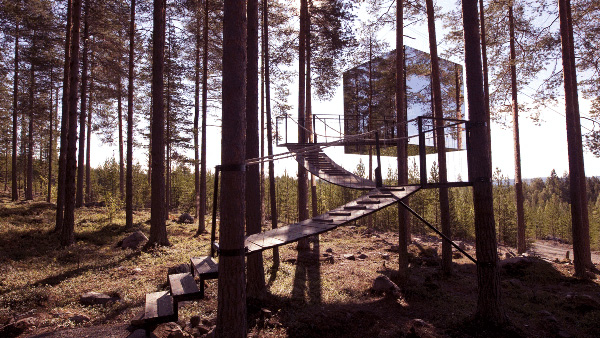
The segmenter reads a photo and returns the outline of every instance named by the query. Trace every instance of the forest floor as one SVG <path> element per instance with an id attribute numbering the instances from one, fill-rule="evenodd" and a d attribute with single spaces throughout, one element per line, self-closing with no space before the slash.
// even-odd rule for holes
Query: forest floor
<path id="1" fill-rule="evenodd" d="M 564 257 L 568 247 L 549 241 L 540 244 L 565 251 L 546 257 L 513 257 L 514 248 L 500 246 L 502 298 L 509 324 L 494 328 L 472 320 L 477 304 L 477 281 L 475 265 L 458 252 L 454 252 L 453 275 L 445 276 L 440 270 L 441 242 L 435 237 L 415 236 L 410 247 L 410 278 L 397 294 L 383 295 L 372 291 L 373 281 L 382 274 L 397 282 L 397 234 L 359 226 L 345 226 L 320 236 L 318 245 L 313 244 L 310 253 L 298 255 L 294 244 L 280 247 L 281 263 L 277 270 L 272 270 L 272 250 L 263 253 L 268 293 L 259 299 L 248 299 L 248 330 L 251 337 L 597 337 L 600 329 L 600 285 L 596 274 L 589 273 L 592 279 L 584 281 L 573 278 L 573 265 Z M 101 208 L 82 208 L 76 212 L 76 244 L 66 249 L 60 248 L 57 237 L 52 231 L 54 220 L 54 205 L 43 202 L 10 202 L 8 196 L 0 195 L 0 337 L 128 337 L 128 324 L 143 310 L 145 293 L 166 290 L 167 268 L 189 262 L 190 257 L 207 255 L 209 234 L 194 237 L 196 226 L 168 221 L 168 232 L 171 246 L 147 251 L 117 248 L 118 241 L 136 230 L 149 232 L 148 211 L 134 213 L 134 228 L 126 228 L 120 214 L 111 221 Z M 186 334 L 201 336 L 213 328 L 216 318 L 216 279 L 207 283 L 207 296 L 204 300 L 188 303 L 180 308 L 178 324 Z M 104 306 L 80 304 L 80 295 L 90 291 L 103 292 L 119 299 Z M 173 336 L 173 324 L 160 326 L 153 333 L 155 337 Z M 190 320 L 199 314 L 200 326 L 191 329 Z M 463 247 L 474 257 L 473 243 L 464 242 Z"/>

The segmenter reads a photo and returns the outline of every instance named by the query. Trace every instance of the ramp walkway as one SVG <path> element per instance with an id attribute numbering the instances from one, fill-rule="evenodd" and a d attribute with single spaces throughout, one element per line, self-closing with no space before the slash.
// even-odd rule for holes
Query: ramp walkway
<path id="1" fill-rule="evenodd" d="M 246 237 L 245 242 L 246 253 L 248 254 L 291 243 L 307 237 L 326 232 L 376 212 L 400 201 L 420 189 L 420 186 L 403 186 L 399 187 L 384 187 L 373 189 L 369 193 L 358 198 L 342 206 L 327 212 L 314 218 L 249 236 Z"/>

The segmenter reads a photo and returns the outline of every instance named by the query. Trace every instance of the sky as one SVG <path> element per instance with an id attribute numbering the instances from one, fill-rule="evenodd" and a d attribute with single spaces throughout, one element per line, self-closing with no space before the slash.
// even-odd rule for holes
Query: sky
<path id="1" fill-rule="evenodd" d="M 564 105 L 560 104 L 540 110 L 541 123 L 535 124 L 526 112 L 520 116 L 521 162 L 523 178 L 547 177 L 554 168 L 559 176 L 568 171 L 568 159 Z M 510 178 L 514 178 L 514 154 L 512 128 L 508 129 L 496 123 L 492 123 L 492 166 L 501 170 L 502 174 Z M 207 131 L 208 144 L 207 161 L 209 169 L 220 163 L 220 149 L 221 139 L 220 128 L 215 126 L 220 122 L 209 119 Z M 343 97 L 340 77 L 336 93 L 332 99 L 327 101 L 313 100 L 313 114 L 336 114 L 343 115 Z M 423 24 L 415 24 L 405 28 L 405 44 L 428 53 L 427 27 Z M 368 158 L 364 156 L 344 154 L 342 147 L 330 147 L 324 151 L 338 163 L 350 171 L 354 171 L 359 162 L 367 163 Z M 91 141 L 93 149 L 92 166 L 96 167 L 112 156 L 119 157 L 115 146 L 102 145 L 94 134 Z M 449 180 L 460 174 L 464 179 L 466 176 L 466 155 L 462 152 L 450 154 L 448 160 Z M 586 176 L 600 176 L 600 160 L 586 150 L 584 154 Z M 276 175 L 281 175 L 285 172 L 290 175 L 296 175 L 297 163 L 292 158 L 275 162 Z M 290 84 L 291 94 L 288 101 L 292 104 L 292 116 L 297 117 L 297 98 L 298 86 L 296 81 Z M 383 158 L 382 159 L 382 174 L 386 174 L 389 168 L 395 169 L 395 158 Z M 147 149 L 134 152 L 134 160 L 145 165 L 147 161 Z M 389 29 L 381 33 L 382 38 L 389 40 L 390 45 L 394 46 L 394 31 Z M 581 116 L 588 116 L 589 102 L 580 97 Z M 455 5 L 453 0 L 441 0 L 437 3 L 444 8 Z M 438 40 L 445 31 L 441 23 L 436 23 Z M 593 127 L 590 121 L 582 120 L 583 132 Z M 274 147 L 276 153 L 287 152 L 286 148 Z M 428 155 L 428 164 L 435 160 L 435 155 Z M 528 99 L 524 92 L 520 97 L 525 103 Z M 208 114 L 218 115 L 220 111 L 214 110 Z M 462 60 L 451 60 L 460 63 L 464 65 Z M 356 65 L 348 65 L 348 69 Z"/>

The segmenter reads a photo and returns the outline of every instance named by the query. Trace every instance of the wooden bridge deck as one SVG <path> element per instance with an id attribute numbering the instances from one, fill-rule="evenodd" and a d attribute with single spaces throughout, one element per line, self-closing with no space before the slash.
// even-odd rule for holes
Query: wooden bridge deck
<path id="1" fill-rule="evenodd" d="M 370 190 L 375 188 L 376 186 L 375 182 L 369 180 L 358 176 L 348 171 L 336 163 L 322 151 L 320 149 L 309 152 L 297 156 L 297 160 L 305 168 L 314 175 L 330 183 L 344 187 L 362 190 Z M 294 144 L 288 144 L 287 147 L 290 151 L 295 152 L 307 146 L 308 145 Z"/>
<path id="2" fill-rule="evenodd" d="M 245 244 L 247 254 L 283 245 L 294 242 L 300 239 L 332 230 L 340 226 L 356 220 L 383 209 L 405 198 L 420 189 L 420 186 L 405 186 L 403 187 L 384 187 L 371 190 L 368 194 L 362 196 L 338 208 L 329 211 L 316 217 L 297 223 L 289 225 L 246 237 Z"/>

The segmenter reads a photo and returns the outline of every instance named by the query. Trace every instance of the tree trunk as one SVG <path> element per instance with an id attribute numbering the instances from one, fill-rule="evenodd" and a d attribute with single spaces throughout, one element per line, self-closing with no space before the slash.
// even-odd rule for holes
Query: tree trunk
<path id="1" fill-rule="evenodd" d="M 65 180 L 64 222 L 61 234 L 61 245 L 66 247 L 74 243 L 74 217 L 76 186 L 75 187 L 76 169 L 77 131 L 77 111 L 79 75 L 79 54 L 80 32 L 81 7 L 81 0 L 73 0 L 73 21 L 71 51 L 70 65 L 69 98 L 68 102 L 69 106 L 69 124 L 67 138 L 67 146 Z"/>
<path id="2" fill-rule="evenodd" d="M 244 1 L 225 0 L 224 5 L 223 33 L 222 132 L 222 145 L 221 162 L 225 169 L 222 174 L 221 202 L 220 206 L 221 224 L 219 231 L 221 254 L 219 260 L 218 301 L 217 319 L 215 337 L 245 337 L 247 332 L 246 327 L 246 305 L 244 257 L 245 172 L 243 171 L 245 155 L 245 134 L 239 132 L 246 129 L 245 121 L 246 49 L 246 7 Z"/>
<path id="3" fill-rule="evenodd" d="M 171 66 L 171 48 L 170 50 L 171 41 L 169 41 L 168 53 L 166 65 L 167 84 L 166 97 L 166 111 L 165 115 L 166 119 L 166 176 L 165 199 L 166 213 L 165 215 L 167 221 L 170 213 L 171 201 L 171 141 L 172 143 L 171 134 Z M 170 38 L 170 32 L 169 35 Z"/>
<path id="4" fill-rule="evenodd" d="M 507 320 L 502 306 L 500 289 L 496 235 L 493 207 L 493 200 L 491 174 L 491 158 L 487 125 L 488 117 L 486 113 L 483 89 L 483 83 L 477 3 L 473 1 L 462 1 L 465 47 L 466 84 L 470 122 L 470 176 L 473 183 L 473 195 L 475 230 L 476 234 L 478 290 L 478 299 L 476 317 L 484 321 L 494 324 L 501 324 Z"/>
<path id="5" fill-rule="evenodd" d="M 94 87 L 93 85 L 94 73 L 93 52 L 93 48 L 90 53 L 90 75 L 89 95 L 87 113 L 87 121 L 86 154 L 86 170 L 85 177 L 86 181 L 85 186 L 86 202 L 91 202 L 92 198 L 91 179 L 91 137 L 92 115 L 92 105 L 93 91 Z"/>
<path id="6" fill-rule="evenodd" d="M 405 58 L 403 39 L 403 30 L 404 0 L 397 1 L 396 16 L 396 70 L 395 85 L 397 124 L 397 156 L 398 178 L 398 185 L 403 185 L 408 184 L 408 157 L 407 122 L 405 100 L 405 84 L 404 80 Z M 406 283 L 408 276 L 408 246 L 410 237 L 409 224 L 409 216 L 408 212 L 402 205 L 398 204 L 399 267 L 399 278 L 402 283 Z"/>
<path id="7" fill-rule="evenodd" d="M 151 224 L 149 241 L 147 245 L 169 245 L 166 228 L 165 217 L 165 198 L 164 161 L 165 157 L 164 142 L 164 84 L 163 80 L 164 70 L 165 23 L 166 5 L 166 0 L 154 0 L 153 24 L 152 93 L 152 112 L 151 135 L 152 142 L 151 149 L 152 162 L 151 163 Z"/>
<path id="8" fill-rule="evenodd" d="M 265 80 L 265 94 L 266 108 L 267 130 L 267 153 L 269 157 L 273 156 L 273 143 L 272 120 L 271 108 L 270 85 L 270 62 L 269 43 L 268 20 L 268 0 L 263 0 L 263 48 L 265 68 L 264 72 Z M 275 180 L 274 167 L 274 161 L 270 160 L 268 165 L 269 175 L 269 193 L 271 213 L 271 221 L 272 229 L 277 228 L 278 219 L 277 204 Z M 279 251 L 277 246 L 273 250 L 273 269 L 279 268 Z"/>
<path id="9" fill-rule="evenodd" d="M 133 227 L 133 197 L 134 193 L 133 188 L 133 114 L 134 82 L 134 63 L 135 41 L 135 12 L 136 0 L 131 0 L 130 9 L 129 38 L 129 49 L 128 72 L 128 96 L 127 119 L 127 145 L 126 194 L 126 227 L 129 228 Z"/>
<path id="10" fill-rule="evenodd" d="M 118 139 L 119 161 L 119 197 L 122 201 L 125 196 L 125 192 L 124 188 L 125 182 L 124 152 L 123 145 L 123 125 L 122 102 L 122 89 L 121 74 L 120 71 L 118 75 L 117 92 L 117 99 L 118 121 Z M 119 64 L 123 64 L 120 61 Z"/>
<path id="11" fill-rule="evenodd" d="M 562 50 L 563 71 L 565 92 L 567 135 L 569 162 L 569 176 L 571 204 L 572 231 L 575 273 L 576 278 L 585 278 L 589 248 L 586 244 L 586 237 L 589 237 L 589 230 L 586 229 L 585 224 L 587 201 L 583 199 L 584 193 L 581 182 L 585 180 L 585 175 L 582 166 L 583 162 L 581 136 L 581 127 L 579 123 L 579 116 L 576 75 L 572 51 L 574 47 L 571 37 L 571 28 L 569 22 L 570 2 L 566 0 L 559 0 L 559 12 Z"/>
<path id="12" fill-rule="evenodd" d="M 484 99 L 486 115 L 486 120 L 488 132 L 489 143 L 490 149 L 489 147 L 490 157 L 491 155 L 491 130 L 490 109 L 489 86 L 488 76 L 489 72 L 488 68 L 487 51 L 487 39 L 485 23 L 485 8 L 483 2 L 483 0 L 479 0 L 480 12 L 479 10 L 480 19 L 480 23 L 481 35 L 480 39 L 481 43 L 482 59 L 483 66 L 484 94 Z"/>
<path id="13" fill-rule="evenodd" d="M 300 23 L 299 46 L 299 78 L 298 109 L 298 144 L 306 144 L 305 113 L 306 73 L 306 41 L 308 12 L 307 7 L 307 0 L 300 0 Z M 306 170 L 302 164 L 302 156 L 298 156 L 300 160 L 298 164 L 298 221 L 302 221 L 308 219 L 308 176 Z M 298 241 L 298 250 L 308 249 L 309 245 L 307 239 L 302 239 Z"/>
<path id="14" fill-rule="evenodd" d="M 200 6 L 201 4 L 200 0 L 196 0 L 195 45 L 194 56 L 195 54 L 194 79 L 195 88 L 194 91 L 194 125 L 193 129 L 194 147 L 194 181 L 195 219 L 199 224 L 203 223 L 204 218 L 200 216 L 200 165 L 199 142 L 199 130 L 200 108 L 200 48 L 201 30 L 200 26 L 201 22 Z M 199 235 L 199 231 L 197 231 L 197 235 Z"/>
<path id="15" fill-rule="evenodd" d="M 246 159 L 259 158 L 259 135 L 258 130 L 259 126 L 258 111 L 258 29 L 258 0 L 247 0 L 247 63 L 246 74 L 247 78 L 246 85 Z M 245 193 L 246 199 L 246 232 L 247 236 L 261 232 L 260 195 L 260 179 L 259 164 L 248 166 L 245 179 L 246 189 Z M 264 270 L 262 252 L 257 252 L 247 256 L 247 295 L 254 298 L 260 297 L 265 291 Z"/>
<path id="16" fill-rule="evenodd" d="M 27 168 L 26 166 L 27 183 L 25 191 L 25 200 L 33 200 L 33 134 L 33 125 L 34 115 L 33 117 L 34 105 L 35 75 L 34 65 L 31 62 L 30 73 L 30 78 L 29 101 L 29 113 L 27 145 Z"/>
<path id="17" fill-rule="evenodd" d="M 80 117 L 79 126 L 79 142 L 77 172 L 77 184 L 76 207 L 77 208 L 83 207 L 84 193 L 84 166 L 86 126 L 87 89 L 88 73 L 88 49 L 89 29 L 88 24 L 89 0 L 85 0 L 84 9 L 84 28 L 83 41 L 82 64 L 81 93 Z"/>
<path id="18" fill-rule="evenodd" d="M 587 200 L 588 202 L 587 191 L 587 182 L 585 174 L 585 170 L 583 152 L 583 147 L 581 143 L 581 135 L 580 114 L 579 110 L 576 68 L 576 62 L 574 51 L 574 42 L 572 21 L 570 0 L 567 0 L 567 20 L 569 36 L 569 41 L 571 42 L 570 55 L 572 74 L 571 72 L 573 87 L 573 95 L 574 99 L 573 103 L 576 119 L 575 123 L 579 131 L 578 144 L 578 151 L 580 178 L 580 189 L 581 199 L 583 204 L 582 209 L 582 214 L 584 239 L 584 260 L 586 267 L 591 269 L 595 268 L 591 260 L 589 228 L 589 218 Z"/>
<path id="19" fill-rule="evenodd" d="M 515 25 L 513 11 L 513 3 L 509 3 L 509 19 L 510 51 L 510 63 L 512 98 L 513 128 L 514 151 L 515 171 L 515 187 L 517 218 L 517 250 L 519 254 L 526 252 L 526 230 L 524 210 L 524 202 L 522 181 L 521 172 L 520 144 L 519 127 L 518 92 L 517 82 L 516 63 L 515 34 Z"/>
<path id="20" fill-rule="evenodd" d="M 12 180 L 12 195 L 11 197 L 12 201 L 17 201 L 19 197 L 18 188 L 17 154 L 18 132 L 18 100 L 19 54 L 19 25 L 17 22 L 15 30 L 15 38 L 14 71 L 13 100 L 12 132 L 12 166 L 11 170 Z"/>
<path id="21" fill-rule="evenodd" d="M 313 135 L 314 128 L 312 116 L 312 92 L 311 69 L 311 24 L 310 15 L 307 18 L 306 45 L 306 121 L 308 137 L 308 141 L 312 143 L 314 142 Z M 312 218 L 318 216 L 317 189 L 315 176 L 311 174 L 310 179 L 311 207 Z M 318 242 L 320 236 L 316 235 L 312 237 L 313 242 Z"/>
<path id="22" fill-rule="evenodd" d="M 207 95 L 208 89 L 207 85 L 208 77 L 208 32 L 209 10 L 209 4 L 208 0 L 205 0 L 203 30 L 203 70 L 202 105 L 202 119 L 200 160 L 201 164 L 200 173 L 200 216 L 198 226 L 197 234 L 205 233 L 205 223 L 204 218 L 206 213 L 207 189 L 206 183 L 207 177 L 206 154 L 206 141 L 207 107 Z"/>
<path id="23" fill-rule="evenodd" d="M 62 232 L 64 217 L 65 190 L 66 168 L 67 138 L 69 124 L 68 121 L 69 110 L 68 99 L 70 75 L 70 66 L 71 32 L 73 28 L 72 19 L 72 0 L 68 0 L 67 7 L 67 18 L 65 44 L 65 57 L 63 77 L 62 107 L 61 118 L 60 155 L 59 156 L 57 186 L 57 195 L 56 222 L 54 232 L 58 233 Z"/>
<path id="24" fill-rule="evenodd" d="M 54 82 L 53 71 L 51 68 L 50 85 L 50 91 L 49 128 L 48 156 L 48 163 L 47 196 L 46 200 L 49 204 L 51 202 L 52 188 L 52 171 L 53 149 L 54 151 L 53 144 L 53 137 L 54 121 L 53 92 Z"/>
<path id="25" fill-rule="evenodd" d="M 439 182 L 443 184 L 447 183 L 447 171 L 445 141 L 445 125 L 443 112 L 440 79 L 440 75 L 435 24 L 434 8 L 432 0 L 426 0 L 428 22 L 430 53 L 431 58 L 432 84 L 433 97 L 435 113 L 434 112 L 437 145 L 439 174 Z M 439 195 L 440 211 L 442 232 L 446 237 L 451 238 L 450 212 L 448 187 L 442 185 L 439 189 Z M 452 274 L 452 247 L 450 243 L 444 240 L 442 243 L 442 270 L 447 275 Z"/>

